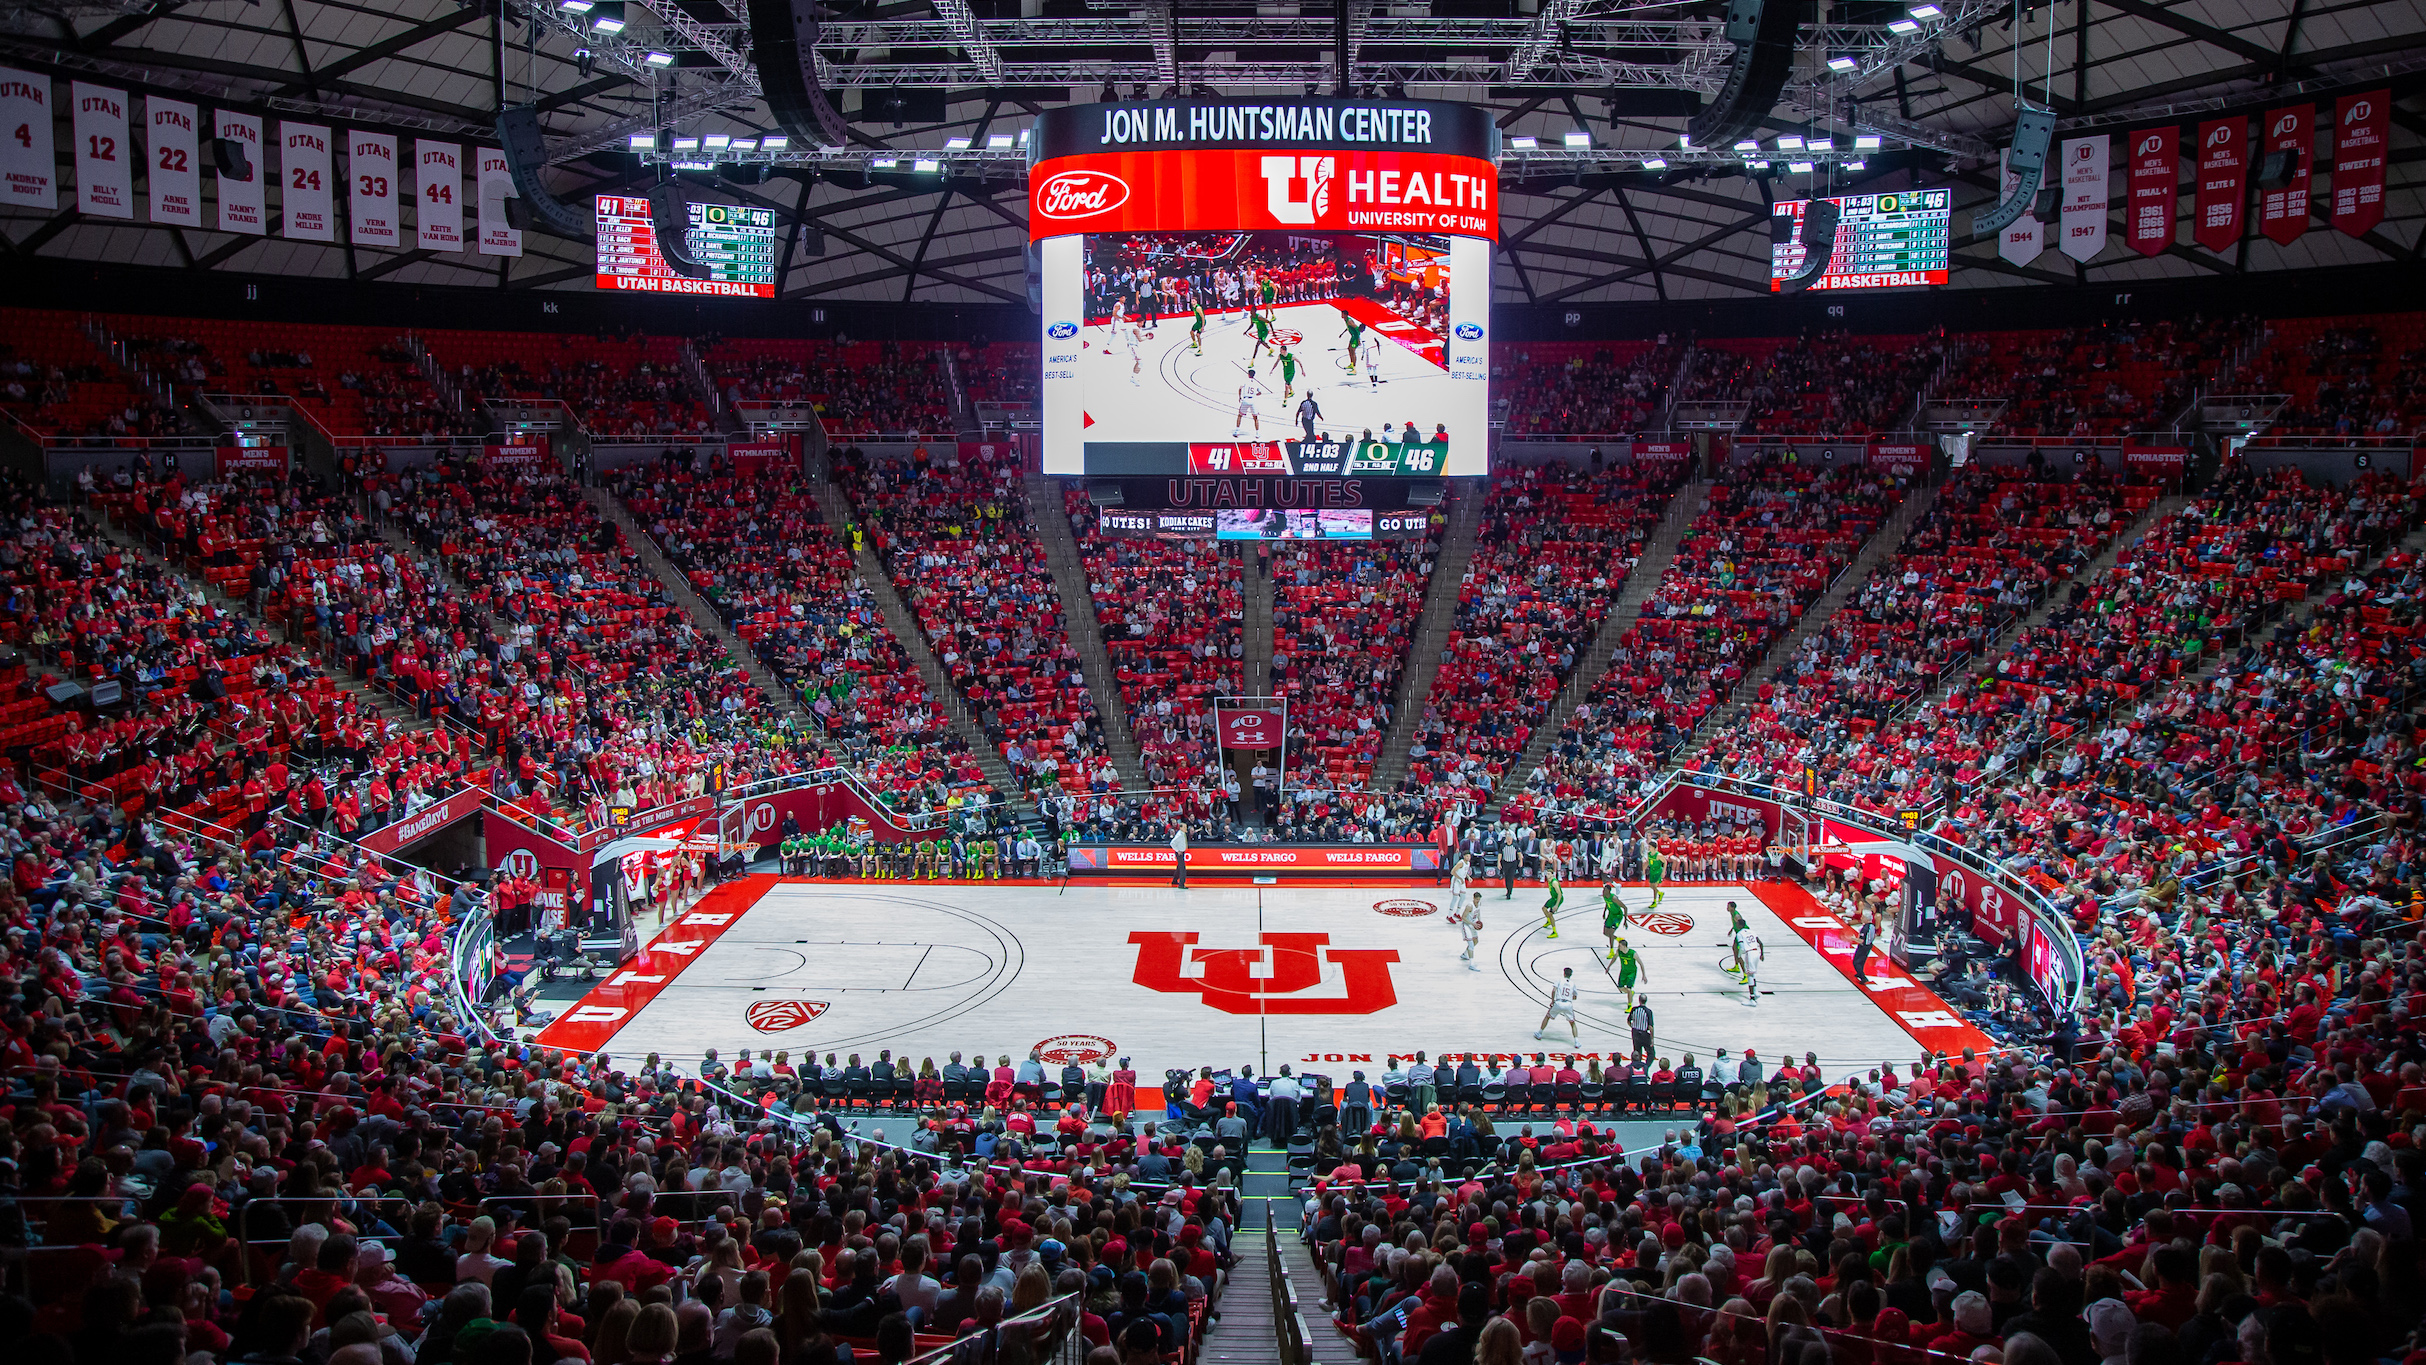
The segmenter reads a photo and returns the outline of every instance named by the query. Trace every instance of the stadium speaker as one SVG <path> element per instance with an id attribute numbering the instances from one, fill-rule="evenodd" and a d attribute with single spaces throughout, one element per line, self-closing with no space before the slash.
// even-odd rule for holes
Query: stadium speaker
<path id="1" fill-rule="evenodd" d="M 104 708 L 119 704 L 123 699 L 123 683 L 116 679 L 101 679 L 92 685 L 90 696 L 91 703 L 96 708 Z"/>
<path id="2" fill-rule="evenodd" d="M 44 696 L 55 706 L 67 707 L 81 704 L 86 695 L 85 688 L 73 682 L 59 682 L 51 685 L 44 689 Z"/>
<path id="3" fill-rule="evenodd" d="M 1730 0 L 1724 34 L 1735 49 L 1723 86 L 1689 121 L 1685 133 L 1696 147 L 1726 146 L 1741 138 L 1770 113 L 1791 72 L 1798 22 L 1802 7 L 1800 0 Z"/>
<path id="4" fill-rule="evenodd" d="M 249 183 L 254 177 L 254 171 L 245 145 L 240 139 L 215 137 L 210 140 L 210 148 L 217 173 L 221 178 L 239 183 Z"/>
<path id="5" fill-rule="evenodd" d="M 1441 506 L 1445 500 L 1445 484 L 1435 482 L 1410 485 L 1406 492 L 1406 501 L 1409 507 L 1427 508 Z"/>
<path id="6" fill-rule="evenodd" d="M 1090 503 L 1097 507 L 1116 507 L 1125 505 L 1125 491 L 1118 482 L 1099 481 L 1088 483 L 1086 490 Z"/>
<path id="7" fill-rule="evenodd" d="M 510 224 L 521 230 L 538 229 L 576 240 L 594 240 L 596 229 L 594 214 L 570 206 L 546 191 L 539 178 L 546 163 L 545 145 L 536 108 L 526 105 L 501 110 L 496 123 L 496 131 L 507 162 L 517 197 L 507 200 L 506 209 Z"/>
<path id="8" fill-rule="evenodd" d="M 1780 281 L 1780 292 L 1800 292 L 1824 274 L 1832 260 L 1836 231 L 1840 216 L 1840 206 L 1833 200 L 1816 198 L 1808 202 L 1802 221 L 1801 238 L 1806 253 L 1802 265 L 1796 274 Z M 1773 241 L 1777 219 L 1773 217 Z"/>
<path id="9" fill-rule="evenodd" d="M 793 137 L 820 146 L 844 146 L 848 140 L 845 119 L 818 83 L 812 54 L 822 26 L 815 0 L 750 0 L 747 10 L 752 36 L 752 56 L 767 105 L 777 124 Z"/>
<path id="10" fill-rule="evenodd" d="M 2011 192 L 1994 208 L 1974 215 L 1973 232 L 1977 238 L 1999 233 L 2036 204 L 2056 121 L 2053 111 L 2025 107 L 2019 110 L 2013 137 L 2006 158 L 2006 169 L 2019 177 Z"/>
<path id="11" fill-rule="evenodd" d="M 2288 188 L 2299 172 L 2301 151 L 2294 147 L 2267 153 L 2259 163 L 2256 181 L 2262 190 L 2278 192 Z"/>
<path id="12" fill-rule="evenodd" d="M 652 228 L 658 249 L 670 268 L 683 277 L 706 280 L 711 275 L 708 267 L 691 251 L 688 237 L 689 221 L 688 206 L 678 185 L 669 181 L 653 186 L 648 195 Z"/>
<path id="13" fill-rule="evenodd" d="M 1024 278 L 1026 299 L 1032 313 L 1041 316 L 1042 306 L 1041 256 L 1034 242 L 1023 245 Z"/>

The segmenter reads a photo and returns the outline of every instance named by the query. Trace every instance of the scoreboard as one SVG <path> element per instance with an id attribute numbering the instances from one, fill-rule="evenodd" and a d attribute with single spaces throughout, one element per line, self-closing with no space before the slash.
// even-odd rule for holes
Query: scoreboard
<path id="1" fill-rule="evenodd" d="M 1823 272 L 1808 287 L 1814 290 L 1884 288 L 1948 283 L 1949 274 L 1951 191 L 1943 188 L 1831 198 L 1840 214 L 1830 258 Z M 1802 219 L 1810 201 L 1784 201 L 1773 206 L 1773 215 L 1790 217 L 1791 232 L 1772 246 L 1772 291 L 1776 292 L 1804 267 L 1807 251 L 1801 240 Z"/>
<path id="2" fill-rule="evenodd" d="M 688 248 L 710 271 L 708 279 L 694 279 L 676 273 L 661 254 L 647 198 L 604 194 L 596 198 L 596 284 L 599 289 L 773 299 L 777 261 L 775 214 L 772 210 L 712 203 L 689 202 Z"/>

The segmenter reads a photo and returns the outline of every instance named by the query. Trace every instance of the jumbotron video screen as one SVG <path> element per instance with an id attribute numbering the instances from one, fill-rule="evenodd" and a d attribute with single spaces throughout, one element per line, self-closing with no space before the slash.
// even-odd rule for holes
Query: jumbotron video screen
<path id="1" fill-rule="evenodd" d="M 1045 472 L 1105 476 L 1208 474 L 1436 477 L 1487 473 L 1490 259 L 1497 217 L 1487 128 L 1464 107 L 1343 101 L 1274 107 L 1198 101 L 1138 106 L 1083 106 L 1045 123 L 1030 192 L 1041 274 Z M 1154 150 L 1103 150 L 1140 143 Z"/>

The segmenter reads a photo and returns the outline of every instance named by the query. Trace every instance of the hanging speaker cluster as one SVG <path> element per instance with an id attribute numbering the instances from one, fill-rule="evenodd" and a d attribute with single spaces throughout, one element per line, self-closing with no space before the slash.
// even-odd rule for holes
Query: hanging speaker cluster
<path id="1" fill-rule="evenodd" d="M 1685 133 L 1696 147 L 1727 146 L 1742 138 L 1771 112 L 1791 72 L 1802 0 L 1730 0 L 1724 34 L 1735 50 L 1723 86 L 1689 122 Z"/>
<path id="2" fill-rule="evenodd" d="M 1814 198 L 1806 204 L 1799 235 L 1805 252 L 1802 264 L 1795 274 L 1782 280 L 1779 285 L 1780 292 L 1789 293 L 1805 290 L 1825 273 L 1832 261 L 1836 230 L 1841 216 L 1839 204 L 1833 200 Z M 1771 219 L 1773 245 L 1782 245 L 1793 238 L 1793 221 L 1790 216 L 1778 215 Z"/>
<path id="3" fill-rule="evenodd" d="M 752 57 L 771 116 L 791 137 L 820 146 L 843 146 L 847 141 L 844 117 L 821 88 L 815 69 L 813 51 L 821 30 L 821 18 L 815 0 L 749 0 L 748 13 L 752 38 Z"/>
<path id="4" fill-rule="evenodd" d="M 1974 215 L 1973 235 L 1983 237 L 1998 233 L 2028 210 L 2043 221 L 2053 217 L 2054 204 L 2039 207 L 2041 184 L 2056 122 L 2054 111 L 2024 107 L 2019 110 L 2012 142 L 2006 156 L 2006 171 L 2018 178 L 2007 198 L 1992 209 Z"/>
<path id="5" fill-rule="evenodd" d="M 519 230 L 535 229 L 578 240 L 594 240 L 596 231 L 595 214 L 564 203 L 546 190 L 539 177 L 547 161 L 538 111 L 530 105 L 507 107 L 498 114 L 496 130 L 517 196 L 505 203 L 509 222 Z"/>
<path id="6" fill-rule="evenodd" d="M 648 195 L 652 228 L 659 253 L 676 274 L 693 279 L 708 279 L 711 271 L 691 250 L 687 235 L 689 228 L 688 205 L 678 184 L 668 180 L 653 187 Z"/>

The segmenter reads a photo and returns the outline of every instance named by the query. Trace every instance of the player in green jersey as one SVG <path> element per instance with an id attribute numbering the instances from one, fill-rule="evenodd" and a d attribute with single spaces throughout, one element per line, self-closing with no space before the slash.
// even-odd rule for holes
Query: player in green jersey
<path id="1" fill-rule="evenodd" d="M 1563 904 L 1563 888 L 1559 880 L 1555 866 L 1545 858 L 1543 873 L 1549 894 L 1543 909 L 1548 939 L 1559 938 L 1555 914 Z"/>
<path id="2" fill-rule="evenodd" d="M 1294 396 L 1293 385 L 1299 366 L 1298 358 L 1284 345 L 1279 349 L 1278 356 L 1279 367 L 1284 380 L 1284 402 Z"/>
<path id="3" fill-rule="evenodd" d="M 1342 368 L 1353 374 L 1355 368 L 1365 326 L 1356 317 L 1343 315 L 1345 320 L 1343 332 L 1347 339 L 1347 357 Z"/>
<path id="4" fill-rule="evenodd" d="M 1251 312 L 1249 316 L 1249 324 L 1255 339 L 1248 363 L 1252 367 L 1258 360 L 1263 349 L 1271 343 L 1272 325 L 1268 317 L 1260 313 Z"/>
<path id="5" fill-rule="evenodd" d="M 1190 343 L 1192 352 L 1198 356 L 1202 356 L 1202 342 L 1207 323 L 1201 300 L 1196 300 L 1193 305 L 1193 320 L 1190 331 Z"/>
<path id="6" fill-rule="evenodd" d="M 1647 987 L 1647 972 L 1638 953 L 1625 938 L 1620 937 L 1615 940 L 1612 959 L 1614 980 L 1619 989 L 1625 993 L 1628 1011 L 1634 1006 L 1638 987 Z"/>
<path id="7" fill-rule="evenodd" d="M 1656 910 L 1664 897 L 1664 891 L 1661 884 L 1666 876 L 1666 862 L 1656 843 L 1645 839 L 1645 866 L 1646 878 L 1651 890 L 1650 910 Z"/>
<path id="8" fill-rule="evenodd" d="M 1604 913 L 1604 939 L 1608 946 L 1607 953 L 1608 960 L 1613 962 L 1616 957 L 1616 946 L 1620 931 L 1624 926 L 1627 912 L 1619 896 L 1615 878 L 1606 878 L 1602 890 Z"/>

